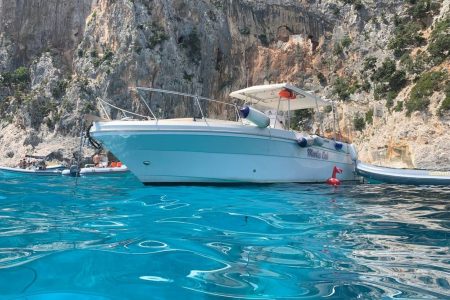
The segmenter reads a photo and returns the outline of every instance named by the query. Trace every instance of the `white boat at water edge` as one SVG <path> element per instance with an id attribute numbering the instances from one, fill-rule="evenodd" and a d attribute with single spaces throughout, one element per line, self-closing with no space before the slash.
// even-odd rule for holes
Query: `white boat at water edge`
<path id="1" fill-rule="evenodd" d="M 93 123 L 90 135 L 111 150 L 144 184 L 225 183 L 280 183 L 289 182 L 312 183 L 323 183 L 331 176 L 334 166 L 344 170 L 338 179 L 351 181 L 357 179 L 354 172 L 356 152 L 352 145 L 321 137 L 301 133 L 290 129 L 290 114 L 292 110 L 315 108 L 332 104 L 308 92 L 288 84 L 276 84 L 251 87 L 231 93 L 232 97 L 273 110 L 287 112 L 287 128 L 281 127 L 280 122 L 269 122 L 268 117 L 252 108 L 244 108 L 241 113 L 252 122 L 245 122 L 239 115 L 238 106 L 228 103 L 221 103 L 233 107 L 236 112 L 237 121 L 228 121 L 206 118 L 200 101 L 217 101 L 193 95 L 147 88 L 137 88 L 137 90 L 192 98 L 202 114 L 202 118 L 158 119 L 144 100 L 152 116 L 147 120 L 98 121 Z"/>
<path id="2" fill-rule="evenodd" d="M 122 165 L 117 167 L 96 167 L 93 165 L 89 166 L 88 166 L 81 168 L 80 168 L 79 172 L 70 169 L 64 170 L 63 170 L 61 174 L 67 176 L 75 176 L 79 175 L 82 176 L 99 175 L 103 175 L 120 174 L 128 172 L 128 169 L 126 165 Z"/>
<path id="3" fill-rule="evenodd" d="M 34 168 L 26 168 L 26 169 L 15 167 L 17 168 L 15 168 L 0 166 L 0 172 L 2 172 L 6 174 L 13 174 L 18 175 L 22 174 L 26 175 L 47 176 L 60 176 L 62 172 L 62 170 L 66 168 L 62 165 L 56 165 L 54 166 L 50 166 L 44 169 Z"/>
<path id="4" fill-rule="evenodd" d="M 410 185 L 450 185 L 450 171 L 441 171 L 418 169 L 406 169 L 392 168 L 366 164 L 358 160 L 356 168 L 357 173 L 366 178 L 368 182 L 375 183 L 407 184 Z"/>
<path id="5" fill-rule="evenodd" d="M 43 176 L 62 176 L 60 175 L 71 176 L 79 175 L 83 176 L 96 175 L 101 175 L 120 174 L 125 173 L 129 171 L 126 165 L 111 166 L 107 164 L 103 166 L 97 167 L 93 165 L 86 165 L 85 167 L 81 168 L 79 172 L 71 170 L 74 168 L 68 168 L 64 165 L 54 165 L 46 166 L 45 169 L 40 168 L 33 166 L 26 168 L 14 167 L 10 167 L 0 166 L 0 174 L 11 175 L 20 175 Z M 79 169 L 75 166 L 74 166 L 77 170 Z"/>

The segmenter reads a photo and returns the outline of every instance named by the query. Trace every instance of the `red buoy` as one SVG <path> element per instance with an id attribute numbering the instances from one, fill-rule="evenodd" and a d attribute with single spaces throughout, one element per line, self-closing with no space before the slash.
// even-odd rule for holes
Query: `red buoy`
<path id="1" fill-rule="evenodd" d="M 280 91 L 279 94 L 280 97 L 283 98 L 291 100 L 296 99 L 296 96 L 293 91 L 292 91 L 288 89 L 284 89 Z"/>
<path id="2" fill-rule="evenodd" d="M 335 178 L 330 178 L 326 180 L 327 184 L 335 186 L 341 185 L 339 184 L 341 183 L 339 179 Z"/>
<path id="3" fill-rule="evenodd" d="M 338 173 L 342 173 L 343 171 L 343 170 L 335 166 L 334 166 L 331 178 L 327 179 L 326 183 L 333 186 L 337 186 L 341 183 L 339 179 L 336 178 L 336 174 Z"/>

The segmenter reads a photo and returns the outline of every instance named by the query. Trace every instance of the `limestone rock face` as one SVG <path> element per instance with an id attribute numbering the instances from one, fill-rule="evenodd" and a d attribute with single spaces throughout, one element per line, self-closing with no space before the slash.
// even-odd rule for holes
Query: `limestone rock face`
<path id="1" fill-rule="evenodd" d="M 361 72 L 366 56 L 378 57 L 378 65 L 393 52 L 386 46 L 394 30 L 393 19 L 405 11 L 404 1 L 364 0 L 362 9 L 339 1 L 267 0 L 236 0 L 232 1 L 204 0 L 44 0 L 30 1 L 0 0 L 0 74 L 16 74 L 17 80 L 0 80 L 0 164 L 13 165 L 25 154 L 59 151 L 70 157 L 77 148 L 81 116 L 87 113 L 105 116 L 97 98 L 103 99 L 123 108 L 145 114 L 149 113 L 132 88 L 137 86 L 152 87 L 180 91 L 224 100 L 231 91 L 250 85 L 288 81 L 327 97 L 333 97 L 333 87 L 337 77 L 365 79 L 368 75 Z M 375 116 L 373 124 L 368 124 L 363 132 L 356 132 L 351 123 L 354 116 L 377 106 L 385 107 L 383 100 L 374 101 L 373 92 L 360 90 L 350 95 L 350 101 L 339 104 L 338 127 L 354 139 L 364 159 L 381 163 L 436 168 L 450 168 L 448 157 L 448 121 L 436 115 L 406 117 L 403 112 L 396 113 L 382 109 L 382 116 Z M 190 116 L 196 112 L 193 103 L 185 100 L 168 99 L 154 93 L 148 100 L 152 110 L 161 117 Z M 204 107 L 211 116 L 225 117 L 227 113 L 215 107 Z M 336 55 L 336 45 L 349 37 L 352 42 Z M 332 115 L 328 113 L 323 121 L 329 132 L 332 127 Z M 436 94 L 432 101 L 436 107 L 442 100 L 443 94 Z M 446 15 L 445 4 L 450 1 L 444 0 L 440 14 Z M 122 117 L 117 111 L 107 110 L 114 117 Z M 20 66 L 27 71 L 24 76 L 20 76 Z M 382 151 L 384 155 L 373 155 Z"/>
<path id="2" fill-rule="evenodd" d="M 84 31 L 86 16 L 90 13 L 93 0 L 75 0 L 71 1 L 49 0 L 17 1 L 9 0 L 0 0 L 0 36 L 2 48 L 6 46 L 8 49 L 9 59 L 0 64 L 0 68 L 13 67 L 19 65 L 25 64 L 47 50 L 52 50 L 63 56 L 70 63 L 72 59 L 72 54 L 83 35 Z"/>

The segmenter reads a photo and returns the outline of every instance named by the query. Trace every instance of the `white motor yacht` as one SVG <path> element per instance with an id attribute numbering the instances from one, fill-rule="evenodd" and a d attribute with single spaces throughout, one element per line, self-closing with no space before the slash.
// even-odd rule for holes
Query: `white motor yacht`
<path id="1" fill-rule="evenodd" d="M 117 156 L 139 180 L 145 184 L 225 183 L 282 183 L 289 182 L 312 183 L 323 183 L 329 178 L 335 166 L 343 170 L 339 176 L 339 180 L 355 180 L 354 165 L 356 154 L 352 145 L 317 136 L 304 134 L 289 129 L 289 125 L 270 118 L 251 106 L 244 106 L 240 111 L 236 105 L 228 103 L 225 105 L 234 106 L 236 113 L 236 121 L 224 121 L 205 117 L 200 100 L 219 102 L 197 96 L 180 93 L 147 88 L 136 88 L 151 93 L 163 93 L 174 96 L 191 97 L 198 105 L 202 118 L 158 119 L 146 103 L 151 115 L 147 120 L 94 121 L 89 133 Z M 330 103 L 308 92 L 285 83 L 281 84 L 256 86 L 233 92 L 229 96 L 245 101 L 247 105 L 254 104 L 279 112 L 287 112 L 287 124 L 291 110 L 317 108 Z"/>

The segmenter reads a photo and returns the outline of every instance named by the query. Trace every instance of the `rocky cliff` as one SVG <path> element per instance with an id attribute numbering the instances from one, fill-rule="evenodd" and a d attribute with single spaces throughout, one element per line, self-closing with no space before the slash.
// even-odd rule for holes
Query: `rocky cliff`
<path id="1" fill-rule="evenodd" d="M 352 138 L 357 145 L 364 160 L 396 165 L 450 169 L 449 77 L 448 40 L 449 1 L 427 1 L 337 0 L 333 1 L 269 0 L 192 1 L 188 0 L 38 0 L 34 1 L 0 0 L 0 163 L 12 165 L 25 154 L 45 155 L 52 151 L 60 151 L 68 158 L 77 148 L 81 114 L 102 114 L 98 97 L 130 110 L 146 112 L 130 87 L 149 86 L 186 92 L 222 99 L 231 91 L 248 85 L 288 81 L 334 100 L 338 103 L 339 126 L 346 138 Z M 191 103 L 171 101 L 153 96 L 150 102 L 151 108 L 164 116 L 187 114 L 194 110 Z M 332 128 L 332 114 L 326 108 L 323 113 L 328 131 Z M 209 106 L 210 113 L 220 114 Z"/>

